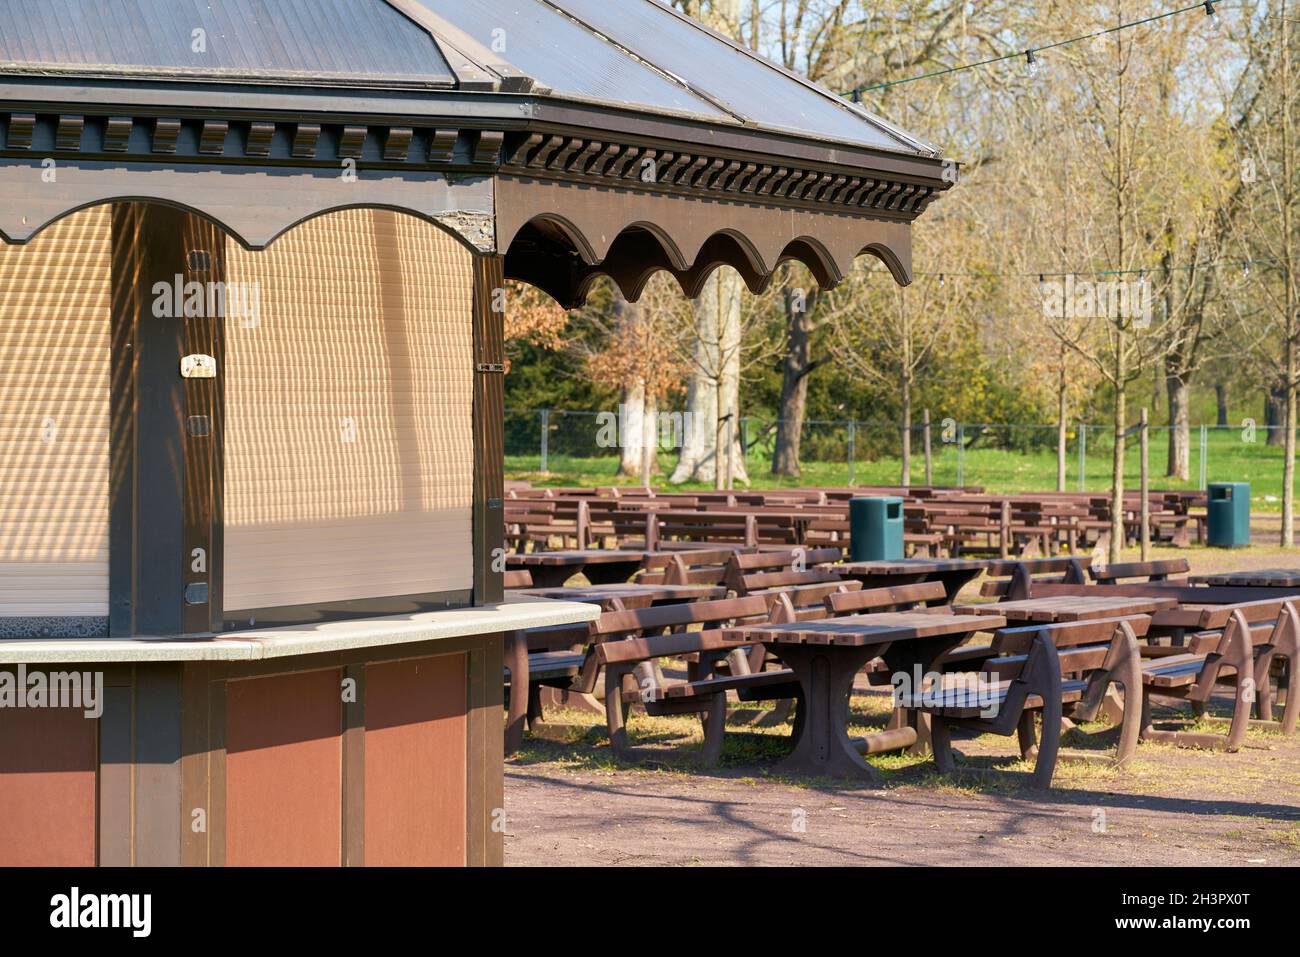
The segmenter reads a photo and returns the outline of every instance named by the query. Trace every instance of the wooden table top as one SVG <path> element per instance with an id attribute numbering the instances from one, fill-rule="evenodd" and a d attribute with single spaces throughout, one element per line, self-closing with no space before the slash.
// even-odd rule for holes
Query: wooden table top
<path id="1" fill-rule="evenodd" d="M 642 584 L 615 584 L 572 586 L 534 587 L 512 590 L 513 594 L 561 600 L 580 601 L 606 601 L 616 598 L 638 598 L 659 601 L 669 599 L 692 600 L 706 600 L 726 597 L 727 589 L 721 586 L 695 585 Z"/>
<path id="2" fill-rule="evenodd" d="M 1178 603 L 1175 598 L 1112 595 L 1100 596 L 1064 595 L 1013 601 L 957 606 L 960 611 L 970 614 L 1000 616 L 1010 621 L 1047 623 L 1077 621 L 1135 614 L 1147 614 L 1176 607 Z"/>
<path id="3" fill-rule="evenodd" d="M 989 565 L 989 560 L 981 559 L 908 558 L 896 560 L 877 560 L 826 564 L 819 567 L 845 574 L 900 575 L 935 572 L 983 570 Z"/>
<path id="4" fill-rule="evenodd" d="M 1217 585 L 1231 585 L 1285 587 L 1300 587 L 1300 569 L 1258 569 L 1250 571 L 1242 571 L 1214 574 L 1190 576 L 1188 581 L 1194 584 Z"/>
<path id="5" fill-rule="evenodd" d="M 507 555 L 507 565 L 524 566 L 535 565 L 574 566 L 590 564 L 642 561 L 647 553 L 641 550 L 591 549 L 589 550 L 564 550 L 523 553 L 511 553 Z"/>
<path id="6" fill-rule="evenodd" d="M 920 611 L 866 614 L 798 623 L 760 625 L 729 629 L 728 636 L 740 641 L 785 644 L 819 644 L 856 647 L 946 635 L 966 634 L 1002 627 L 1007 621 L 997 617 L 945 611 L 930 612 Z"/>

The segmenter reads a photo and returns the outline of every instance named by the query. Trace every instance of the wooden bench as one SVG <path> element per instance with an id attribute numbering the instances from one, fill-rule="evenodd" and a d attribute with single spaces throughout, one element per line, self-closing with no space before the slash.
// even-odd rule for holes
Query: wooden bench
<path id="1" fill-rule="evenodd" d="M 930 715 L 932 744 L 936 766 L 943 773 L 954 771 L 952 736 L 953 729 L 1018 737 L 1022 759 L 1036 761 L 1031 781 L 1038 788 L 1049 788 L 1059 756 L 1064 707 L 1070 704 L 1079 720 L 1093 720 L 1111 684 L 1122 685 L 1128 701 L 1137 702 L 1142 684 L 1138 635 L 1146 631 L 1146 615 L 998 629 L 988 648 L 960 649 L 961 657 L 951 655 L 937 687 L 908 690 L 896 696 L 897 706 Z M 1140 736 L 1140 711 L 1133 706 L 1123 709 L 1114 763 L 1123 764 L 1133 756 Z M 1035 715 L 1041 716 L 1041 739 L 1035 727 Z"/>
<path id="2" fill-rule="evenodd" d="M 729 547 L 692 549 L 673 552 L 659 552 L 648 557 L 645 564 L 645 570 L 637 580 L 642 583 L 721 585 L 725 583 L 729 562 L 737 547 Z"/>
<path id="3" fill-rule="evenodd" d="M 503 574 L 503 587 L 506 589 L 519 589 L 532 587 L 534 583 L 532 576 L 531 571 L 527 569 L 508 569 Z"/>
<path id="4" fill-rule="evenodd" d="M 729 560 L 724 582 L 736 594 L 743 595 L 795 586 L 821 583 L 840 582 L 840 578 L 835 572 L 816 568 L 818 564 L 839 561 L 843 553 L 837 548 L 794 548 L 788 549 L 734 553 Z"/>
<path id="5" fill-rule="evenodd" d="M 986 597 L 996 597 L 1000 600 L 1015 601 L 1031 598 L 1035 584 L 1057 584 L 1084 585 L 1086 581 L 1084 570 L 1088 560 L 1075 557 L 1062 557 L 1021 561 L 992 561 L 986 569 L 987 580 L 981 584 L 979 595 Z"/>
<path id="6" fill-rule="evenodd" d="M 1089 576 L 1098 584 L 1115 584 L 1125 579 L 1137 579 L 1150 582 L 1167 580 L 1171 575 L 1186 575 L 1190 568 L 1188 561 L 1184 558 L 1175 559 L 1143 562 L 1117 563 L 1099 567 L 1093 566 L 1088 569 Z"/>
<path id="7" fill-rule="evenodd" d="M 1144 685 L 1142 739 L 1168 742 L 1177 746 L 1230 751 L 1239 750 L 1249 726 L 1252 708 L 1260 721 L 1292 736 L 1296 731 L 1300 708 L 1297 698 L 1300 693 L 1300 616 L 1295 599 L 1276 599 L 1198 608 L 1181 608 L 1154 614 L 1153 628 L 1178 639 L 1174 648 L 1144 647 L 1143 677 Z M 1233 688 L 1233 708 L 1226 734 L 1155 728 L 1151 720 L 1152 694 L 1188 701 L 1196 717 L 1202 715 L 1214 692 L 1223 686 Z M 1281 721 L 1275 721 L 1273 681 L 1275 671 L 1280 691 L 1285 691 L 1286 701 Z"/>
<path id="8" fill-rule="evenodd" d="M 746 673 L 744 645 L 724 637 L 727 625 L 767 620 L 769 601 L 761 596 L 679 605 L 604 614 L 593 629 L 595 662 L 604 669 L 604 698 L 607 726 L 614 755 L 620 762 L 647 758 L 645 750 L 632 748 L 627 742 L 626 721 L 630 706 L 640 703 L 651 716 L 687 714 L 700 714 L 704 733 L 700 761 L 716 765 L 722 751 L 728 691 L 734 691 L 745 700 L 788 699 L 798 691 L 786 672 Z M 668 683 L 658 662 L 663 657 L 694 656 L 694 667 L 686 682 Z M 730 675 L 717 675 L 716 664 L 730 655 L 736 663 Z M 686 630 L 695 624 L 703 627 L 697 631 Z"/>

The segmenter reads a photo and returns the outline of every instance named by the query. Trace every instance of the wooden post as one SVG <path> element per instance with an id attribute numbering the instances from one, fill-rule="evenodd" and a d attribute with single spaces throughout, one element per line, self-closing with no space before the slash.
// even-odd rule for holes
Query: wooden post
<path id="1" fill-rule="evenodd" d="M 1148 411 L 1145 407 L 1141 410 L 1140 429 L 1140 458 L 1141 462 L 1140 481 L 1140 539 L 1141 561 L 1145 562 L 1149 560 L 1150 546 L 1149 462 L 1149 428 Z"/>
<path id="2" fill-rule="evenodd" d="M 1002 499 L 999 524 L 1000 530 L 1000 545 L 999 554 L 1002 559 L 1010 558 L 1011 512 L 1009 499 Z"/>
<path id="3" fill-rule="evenodd" d="M 924 457 L 924 481 L 927 486 L 933 485 L 931 430 L 931 424 L 930 409 L 923 409 L 923 435 Z"/>

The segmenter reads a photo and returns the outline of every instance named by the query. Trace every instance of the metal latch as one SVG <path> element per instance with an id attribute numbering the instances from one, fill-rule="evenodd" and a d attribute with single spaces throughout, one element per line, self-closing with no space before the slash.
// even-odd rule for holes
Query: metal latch
<path id="1" fill-rule="evenodd" d="M 181 376 L 186 379 L 208 379 L 215 378 L 217 373 L 216 362 L 213 357 L 202 354 L 193 354 L 182 357 L 181 364 Z"/>

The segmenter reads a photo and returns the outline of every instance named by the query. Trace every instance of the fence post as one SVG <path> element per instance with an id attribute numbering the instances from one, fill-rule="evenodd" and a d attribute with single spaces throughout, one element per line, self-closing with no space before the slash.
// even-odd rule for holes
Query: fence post
<path id="1" fill-rule="evenodd" d="M 956 476 L 956 486 L 961 487 L 965 486 L 964 471 L 964 424 L 958 422 L 957 427 L 957 453 Z"/>
<path id="2" fill-rule="evenodd" d="M 855 455 L 856 433 L 856 419 L 850 419 L 847 424 L 848 475 L 848 484 L 851 488 L 855 483 Z"/>
<path id="3" fill-rule="evenodd" d="M 543 409 L 540 414 L 541 424 L 540 463 L 540 472 L 544 474 L 549 472 L 548 463 L 549 421 L 550 413 L 550 409 Z"/>
<path id="4" fill-rule="evenodd" d="M 1208 489 L 1207 478 L 1208 436 L 1207 426 L 1202 424 L 1200 428 L 1200 444 L 1199 483 L 1201 490 Z"/>
<path id="5" fill-rule="evenodd" d="M 1150 513 L 1149 490 L 1149 420 L 1147 408 L 1143 407 L 1141 411 L 1140 426 L 1140 541 L 1141 561 L 1148 561 L 1150 553 Z"/>
<path id="6" fill-rule="evenodd" d="M 1079 422 L 1079 439 L 1078 452 L 1079 463 L 1078 472 L 1079 470 L 1078 487 L 1080 492 L 1086 492 L 1086 463 L 1087 427 L 1085 422 Z"/>
<path id="7" fill-rule="evenodd" d="M 925 470 L 924 477 L 925 485 L 933 486 L 931 431 L 931 424 L 930 409 L 923 409 L 923 429 L 924 463 Z"/>

